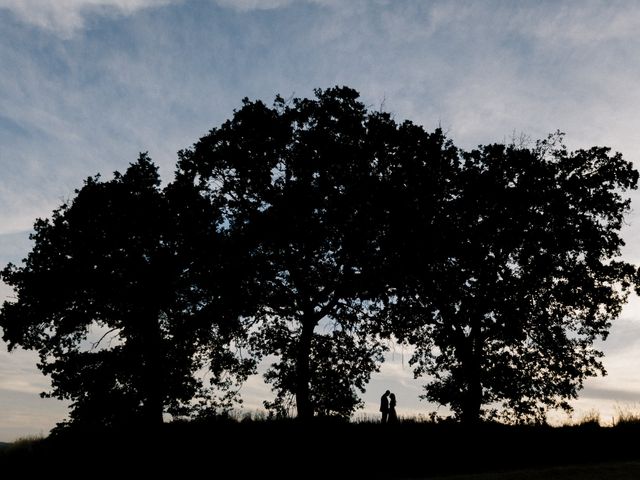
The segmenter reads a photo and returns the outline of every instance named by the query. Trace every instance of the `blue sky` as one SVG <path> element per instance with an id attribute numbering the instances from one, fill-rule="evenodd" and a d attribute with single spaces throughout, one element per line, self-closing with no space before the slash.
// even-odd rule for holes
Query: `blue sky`
<path id="1" fill-rule="evenodd" d="M 640 161 L 640 89 L 636 88 L 640 72 L 640 7 L 636 2 L 550 1 L 267 0 L 0 0 L 0 251 L 0 262 L 19 261 L 30 249 L 28 233 L 36 217 L 46 217 L 80 187 L 83 179 L 98 172 L 107 177 L 136 159 L 139 151 L 147 151 L 160 167 L 165 182 L 171 178 L 178 150 L 190 146 L 211 128 L 228 119 L 243 97 L 271 102 L 275 96 L 310 96 L 314 88 L 347 85 L 357 89 L 368 106 L 392 112 L 398 120 L 409 118 L 431 131 L 440 124 L 457 145 L 468 148 L 525 134 L 536 140 L 558 129 L 564 132 L 570 149 L 605 144 L 636 163 Z M 35 367 L 35 357 L 29 352 L 8 353 L 0 344 L 0 442 L 22 435 L 44 433 L 65 415 L 65 404 L 36 396 L 48 384 Z M 640 398 L 640 374 L 637 370 L 640 335 L 640 303 L 634 295 L 605 343 L 607 377 L 590 380 L 576 404 L 576 415 L 596 407 L 608 422 L 617 405 L 629 405 Z M 420 381 L 414 381 L 406 362 L 409 353 L 396 350 L 365 394 L 366 413 L 376 413 L 379 396 L 388 387 L 397 394 L 399 414 L 429 411 L 432 407 L 418 401 Z M 626 259 L 640 264 L 638 196 L 633 194 L 633 211 L 624 230 Z M 242 390 L 248 407 L 256 407 L 272 394 L 255 378 Z M 11 296 L 6 286 L 0 285 L 0 298 Z"/>

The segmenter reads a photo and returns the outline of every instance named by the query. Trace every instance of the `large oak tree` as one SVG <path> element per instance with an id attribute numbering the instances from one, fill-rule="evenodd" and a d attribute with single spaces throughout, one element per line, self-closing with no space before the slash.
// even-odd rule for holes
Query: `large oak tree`
<path id="1" fill-rule="evenodd" d="M 113 180 L 103 181 L 98 177 L 89 178 L 73 199 L 55 211 L 50 219 L 38 219 L 32 235 L 33 248 L 21 266 L 8 265 L 2 273 L 2 279 L 15 290 L 16 300 L 4 303 L 0 316 L 0 324 L 10 348 L 21 347 L 38 351 L 41 370 L 52 378 L 52 391 L 47 395 L 71 400 L 70 425 L 110 426 L 131 423 L 160 424 L 165 412 L 182 415 L 192 410 L 194 398 L 200 393 L 209 395 L 199 371 L 208 370 L 212 385 L 228 392 L 235 378 L 241 381 L 251 371 L 252 361 L 238 359 L 231 345 L 239 332 L 232 308 L 220 300 L 231 287 L 233 276 L 220 273 L 223 241 L 216 231 L 215 213 L 207 202 L 206 209 L 197 191 L 174 185 L 166 190 L 161 189 L 157 169 L 145 154 L 123 174 L 116 172 Z M 241 298 L 237 291 L 226 297 Z"/>
<path id="2" fill-rule="evenodd" d="M 450 407 L 461 420 L 471 423 L 500 412 L 513 421 L 542 420 L 549 408 L 571 409 L 566 400 L 575 398 L 585 379 L 605 372 L 594 340 L 606 338 L 612 321 L 618 316 L 628 293 L 633 267 L 620 259 L 620 231 L 630 200 L 623 193 L 636 187 L 638 174 L 620 154 L 598 147 L 570 152 L 562 145 L 562 135 L 555 134 L 531 147 L 497 144 L 459 153 L 460 159 L 443 192 L 440 210 L 428 218 L 415 217 L 416 239 L 426 223 L 437 226 L 433 233 L 445 242 L 428 242 L 396 252 L 407 274 L 399 284 L 390 314 L 396 335 L 416 348 L 412 361 L 417 376 L 429 375 L 425 398 Z M 418 263 L 418 269 L 410 268 L 412 258 L 423 258 L 425 249 L 433 253 L 427 265 Z M 422 188 L 417 185 L 407 198 L 420 198 Z"/>
<path id="3" fill-rule="evenodd" d="M 363 391 L 371 373 L 378 368 L 383 347 L 371 326 L 384 280 L 376 274 L 379 263 L 376 259 L 381 195 L 380 162 L 394 150 L 397 127 L 388 115 L 368 112 L 355 91 L 348 88 L 335 88 L 317 92 L 315 99 L 276 100 L 273 107 L 247 100 L 231 119 L 202 138 L 192 149 L 181 152 L 178 167 L 178 181 L 199 185 L 212 201 L 223 200 L 226 226 L 238 245 L 244 245 L 254 269 L 251 296 L 257 307 L 252 316 L 255 344 L 260 352 L 278 357 L 265 376 L 277 392 L 276 400 L 268 405 L 281 413 L 294 400 L 299 418 L 308 418 L 318 414 L 350 415 L 359 404 L 358 390 Z"/>

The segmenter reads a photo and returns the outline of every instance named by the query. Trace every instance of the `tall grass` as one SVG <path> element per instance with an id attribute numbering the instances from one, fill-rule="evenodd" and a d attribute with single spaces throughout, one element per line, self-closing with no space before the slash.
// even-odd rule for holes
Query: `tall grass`
<path id="1" fill-rule="evenodd" d="M 3 453 L 10 455 L 24 453 L 28 454 L 32 452 L 34 445 L 44 440 L 46 436 L 42 435 L 29 435 L 25 436 L 19 437 L 8 445 L 4 450 L 3 448 Z"/>
<path id="2" fill-rule="evenodd" d="M 613 424 L 615 426 L 640 425 L 640 404 L 636 403 L 631 404 L 627 404 L 623 405 L 618 404 L 614 406 L 615 413 Z"/>
<path id="3" fill-rule="evenodd" d="M 578 426 L 584 426 L 597 427 L 601 426 L 601 416 L 599 411 L 595 409 L 591 409 L 584 413 L 577 423 Z"/>

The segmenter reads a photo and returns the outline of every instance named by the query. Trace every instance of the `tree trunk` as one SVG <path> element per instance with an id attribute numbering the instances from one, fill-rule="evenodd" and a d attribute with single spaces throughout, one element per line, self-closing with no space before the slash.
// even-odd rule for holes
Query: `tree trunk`
<path id="1" fill-rule="evenodd" d="M 162 334 L 157 316 L 154 315 L 147 320 L 147 329 L 143 334 L 146 338 L 142 339 L 145 350 L 142 354 L 145 360 L 144 375 L 144 390 L 143 394 L 144 402 L 142 415 L 144 423 L 150 426 L 161 425 L 164 421 L 163 415 L 164 408 L 163 369 Z"/>
<path id="2" fill-rule="evenodd" d="M 467 340 L 467 346 L 465 354 L 463 358 L 463 364 L 465 375 L 465 391 L 463 395 L 461 420 L 463 424 L 472 425 L 480 423 L 480 417 L 483 398 L 483 393 L 481 375 L 482 341 L 477 335 L 476 329 L 472 329 L 470 336 Z"/>
<path id="3" fill-rule="evenodd" d="M 478 375 L 467 378 L 467 388 L 463 402 L 461 421 L 467 425 L 475 425 L 480 423 L 480 417 L 482 402 L 482 386 Z"/>
<path id="4" fill-rule="evenodd" d="M 310 362 L 312 338 L 316 322 L 312 314 L 305 314 L 302 319 L 302 329 L 298 347 L 296 371 L 296 397 L 297 417 L 302 420 L 307 420 L 313 418 L 314 414 L 314 410 L 310 396 L 310 383 L 311 379 Z"/>

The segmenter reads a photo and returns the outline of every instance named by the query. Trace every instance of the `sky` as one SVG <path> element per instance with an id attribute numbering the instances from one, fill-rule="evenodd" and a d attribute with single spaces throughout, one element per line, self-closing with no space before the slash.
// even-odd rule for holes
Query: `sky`
<path id="1" fill-rule="evenodd" d="M 344 85 L 357 89 L 368 107 L 390 111 L 398 121 L 409 119 L 431 131 L 440 125 L 457 146 L 468 148 L 525 135 L 535 140 L 560 129 L 570 149 L 607 145 L 640 168 L 640 35 L 640 5 L 633 1 L 559 1 L 269 0 L 0 0 L 0 264 L 21 262 L 31 248 L 29 233 L 36 217 L 44 218 L 73 195 L 85 178 L 99 173 L 108 179 L 147 150 L 159 167 L 164 181 L 171 181 L 178 150 L 190 147 L 211 129 L 232 116 L 244 97 L 271 102 L 276 95 L 306 97 L 313 95 L 313 89 Z M 608 376 L 588 380 L 575 405 L 575 419 L 596 408 L 605 424 L 621 409 L 635 409 L 640 396 L 640 300 L 633 294 L 602 347 Z M 44 435 L 68 413 L 65 402 L 39 398 L 38 393 L 47 389 L 48 380 L 37 371 L 34 353 L 18 350 L 9 352 L 0 340 L 0 442 L 30 435 Z M 427 414 L 436 407 L 419 400 L 422 382 L 412 377 L 407 350 L 396 346 L 363 395 L 366 406 L 358 415 L 376 415 L 380 396 L 388 387 L 397 394 L 399 415 Z M 633 193 L 631 211 L 623 231 L 625 259 L 640 265 L 638 194 Z M 272 392 L 256 376 L 241 390 L 247 410 L 260 408 L 262 400 L 274 398 Z M 10 288 L 0 283 L 0 299 L 11 298 Z"/>

